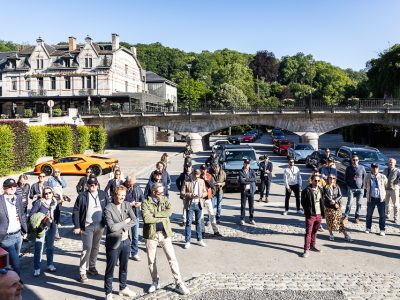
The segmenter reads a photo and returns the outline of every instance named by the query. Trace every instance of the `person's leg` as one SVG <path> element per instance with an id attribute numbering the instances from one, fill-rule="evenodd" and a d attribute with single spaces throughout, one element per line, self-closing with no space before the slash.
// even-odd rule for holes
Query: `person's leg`
<path id="1" fill-rule="evenodd" d="M 36 238 L 34 248 L 34 270 L 39 270 L 41 266 L 41 263 L 43 250 L 45 238 L 45 234 L 44 236 L 40 238 Z"/>
<path id="2" fill-rule="evenodd" d="M 266 182 L 266 186 L 265 197 L 268 198 L 269 196 L 270 189 L 271 183 L 271 181 L 269 177 L 265 177 L 267 178 Z"/>
<path id="3" fill-rule="evenodd" d="M 99 251 L 100 243 L 104 230 L 104 228 L 100 226 L 97 226 L 93 231 L 92 247 L 91 248 L 89 260 L 89 269 L 96 269 L 96 265 L 98 253 Z"/>
<path id="4" fill-rule="evenodd" d="M 250 221 L 254 220 L 254 194 L 250 192 L 249 192 L 247 196 L 248 197 L 249 213 L 249 219 Z"/>
<path id="5" fill-rule="evenodd" d="M 193 212 L 192 208 L 190 208 L 186 210 L 186 219 L 185 236 L 185 242 L 190 242 L 191 238 L 191 228 L 193 217 L 194 212 Z"/>
<path id="6" fill-rule="evenodd" d="M 218 228 L 216 224 L 215 213 L 213 207 L 212 201 L 210 200 L 206 200 L 206 209 L 208 212 L 211 225 L 214 233 L 218 232 Z M 205 229 L 203 226 L 203 231 L 204 233 Z M 205 222 L 202 222 L 202 226 L 203 224 Z"/>
<path id="7" fill-rule="evenodd" d="M 311 236 L 313 228 L 314 220 L 315 222 L 315 216 L 305 217 L 305 238 L 304 251 L 308 251 L 310 248 L 311 240 Z"/>
<path id="8" fill-rule="evenodd" d="M 131 243 L 129 239 L 126 240 L 121 242 L 120 248 L 119 259 L 120 264 L 119 267 L 119 284 L 120 282 L 119 288 L 120 290 L 124 290 L 126 288 L 127 284 L 127 274 L 129 257 L 130 253 Z"/>
<path id="9" fill-rule="evenodd" d="M 351 208 L 353 200 L 353 190 L 349 188 L 348 187 L 348 191 L 347 198 L 348 196 L 345 212 L 345 216 L 348 218 L 351 211 Z"/>
<path id="10" fill-rule="evenodd" d="M 399 222 L 400 220 L 400 206 L 399 189 L 397 188 L 395 188 L 394 193 L 394 220 L 395 222 Z"/>
<path id="11" fill-rule="evenodd" d="M 386 205 L 384 201 L 377 203 L 377 207 L 379 216 L 379 225 L 380 231 L 383 231 L 384 233 L 385 229 L 386 218 L 385 211 Z"/>
<path id="12" fill-rule="evenodd" d="M 294 193 L 296 201 L 296 207 L 297 211 L 299 211 L 301 207 L 300 204 L 300 189 L 298 184 L 297 184 L 293 186 L 292 185 L 292 189 Z"/>
<path id="13" fill-rule="evenodd" d="M 289 209 L 289 202 L 292 191 L 289 192 L 288 189 L 285 188 L 285 211 L 288 211 Z"/>
<path id="14" fill-rule="evenodd" d="M 157 247 L 159 243 L 158 240 L 153 240 L 147 239 L 146 241 L 146 245 L 148 262 L 149 270 L 152 278 L 152 282 L 154 282 L 159 278 L 158 273 L 156 261 L 156 253 Z"/>
<path id="15" fill-rule="evenodd" d="M 222 205 L 223 195 L 222 193 L 218 195 L 217 200 L 217 210 L 216 217 L 217 221 L 220 221 L 222 212 Z"/>
<path id="16" fill-rule="evenodd" d="M 392 201 L 395 199 L 391 198 L 394 196 L 394 191 L 388 190 L 386 190 L 385 202 L 386 208 L 386 218 L 389 218 L 391 214 L 392 210 Z"/>
<path id="17" fill-rule="evenodd" d="M 315 215 L 315 220 L 313 224 L 312 232 L 311 237 L 311 242 L 310 246 L 315 248 L 316 246 L 316 238 L 319 227 L 320 229 L 321 221 L 321 215 L 317 215 L 316 217 Z"/>
<path id="18" fill-rule="evenodd" d="M 165 254 L 170 266 L 170 268 L 176 284 L 177 284 L 182 282 L 179 266 L 172 243 L 171 238 L 170 239 L 169 237 L 162 240 L 161 244 Z"/>
<path id="19" fill-rule="evenodd" d="M 202 221 L 201 223 L 202 215 L 202 209 L 200 208 L 200 204 L 198 204 L 194 210 L 196 223 L 196 233 L 197 241 L 201 241 L 202 239 Z"/>
<path id="20" fill-rule="evenodd" d="M 355 219 L 359 219 L 361 211 L 361 203 L 363 194 L 363 190 L 362 189 L 358 189 L 355 195 L 356 199 L 356 206 Z"/>
<path id="21" fill-rule="evenodd" d="M 366 224 L 366 230 L 371 230 L 372 224 L 372 218 L 375 207 L 373 200 L 369 200 L 371 201 L 367 201 L 367 207 Z"/>
<path id="22" fill-rule="evenodd" d="M 138 255 L 138 249 L 139 231 L 139 220 L 138 218 L 136 219 L 136 223 L 131 229 L 132 236 L 131 251 L 131 256 L 135 256 Z"/>
<path id="23" fill-rule="evenodd" d="M 261 201 L 263 199 L 264 195 L 264 190 L 266 187 L 266 183 L 264 178 L 261 179 L 260 190 L 259 189 L 260 193 L 260 200 L 258 201 Z"/>
<path id="24" fill-rule="evenodd" d="M 110 293 L 112 293 L 112 286 L 114 270 L 116 264 L 118 260 L 119 249 L 106 249 L 106 267 L 104 279 L 105 283 L 105 291 L 106 295 Z"/>
<path id="25" fill-rule="evenodd" d="M 241 221 L 244 221 L 245 217 L 246 199 L 246 193 L 247 192 L 243 191 L 241 193 L 241 215 L 240 217 Z"/>
<path id="26" fill-rule="evenodd" d="M 45 236 L 46 252 L 47 262 L 47 266 L 53 265 L 54 251 L 54 245 L 56 234 L 56 229 L 57 225 L 53 223 L 52 223 L 50 227 L 47 231 Z"/>
<path id="27" fill-rule="evenodd" d="M 93 229 L 91 226 L 87 226 L 84 231 L 81 232 L 82 246 L 82 250 L 80 260 L 80 274 L 82 275 L 86 275 L 86 272 L 89 266 L 89 260 L 92 247 L 93 235 Z"/>

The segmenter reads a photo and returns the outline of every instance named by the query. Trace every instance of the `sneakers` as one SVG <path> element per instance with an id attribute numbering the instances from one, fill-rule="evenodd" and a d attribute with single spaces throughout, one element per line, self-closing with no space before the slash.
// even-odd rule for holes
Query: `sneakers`
<path id="1" fill-rule="evenodd" d="M 347 234 L 345 237 L 345 240 L 349 242 L 353 242 L 353 241 L 350 235 Z"/>
<path id="2" fill-rule="evenodd" d="M 267 196 L 264 201 L 265 203 L 269 203 L 269 200 Z"/>
<path id="3" fill-rule="evenodd" d="M 111 293 L 107 294 L 106 295 L 105 300 L 113 300 L 114 298 L 113 299 L 113 294 Z"/>
<path id="4" fill-rule="evenodd" d="M 367 234 L 371 233 L 370 232 L 370 229 L 366 229 L 365 232 Z"/>
<path id="5" fill-rule="evenodd" d="M 321 250 L 315 247 L 312 247 L 311 245 L 310 250 L 311 251 L 320 253 L 318 252 L 321 252 Z"/>
<path id="6" fill-rule="evenodd" d="M 186 222 L 182 222 L 184 221 L 180 222 L 179 225 L 180 227 L 184 227 Z"/>
<path id="7" fill-rule="evenodd" d="M 380 231 L 380 235 L 379 233 L 380 236 L 385 236 L 385 231 Z"/>
<path id="8" fill-rule="evenodd" d="M 157 281 L 153 281 L 148 290 L 148 293 L 152 293 L 161 288 L 160 287 L 159 279 L 155 280 Z"/>
<path id="9" fill-rule="evenodd" d="M 130 258 L 131 259 L 135 261 L 141 261 L 141 257 L 140 259 L 139 255 L 135 254 L 137 255 L 131 255 Z"/>
<path id="10" fill-rule="evenodd" d="M 335 238 L 333 234 L 329 236 L 329 240 L 332 241 L 334 241 Z"/>
<path id="11" fill-rule="evenodd" d="M 184 249 L 189 249 L 190 247 L 190 242 L 186 242 L 184 246 Z"/>
<path id="12" fill-rule="evenodd" d="M 321 225 L 320 228 L 317 230 L 320 232 L 325 232 L 325 230 Z"/>
<path id="13" fill-rule="evenodd" d="M 245 224 L 244 220 L 241 220 L 239 224 L 242 225 L 244 225 Z"/>
<path id="14" fill-rule="evenodd" d="M 182 283 L 178 283 L 175 288 L 176 292 L 183 295 L 187 295 L 190 294 L 190 290 Z"/>
<path id="15" fill-rule="evenodd" d="M 309 252 L 307 251 L 305 251 L 302 255 L 303 258 L 307 258 L 309 256 Z"/>
<path id="16" fill-rule="evenodd" d="M 298 214 L 302 215 L 303 213 L 304 212 L 300 209 L 301 210 L 297 210 L 297 214 Z"/>
<path id="17" fill-rule="evenodd" d="M 41 273 L 40 269 L 36 269 L 38 270 L 34 270 L 34 272 L 33 276 L 35 277 L 39 277 L 40 275 L 40 271 Z"/>
<path id="18" fill-rule="evenodd" d="M 288 211 L 286 210 L 282 213 L 284 216 L 288 215 Z"/>
<path id="19" fill-rule="evenodd" d="M 119 291 L 119 296 L 124 296 L 129 297 L 131 298 L 136 297 L 136 293 L 128 288 L 127 286 L 125 289 Z"/>
<path id="20" fill-rule="evenodd" d="M 253 220 L 251 220 L 250 223 L 252 225 L 256 225 L 256 222 Z"/>
<path id="21" fill-rule="evenodd" d="M 52 264 L 48 266 L 47 269 L 49 272 L 55 272 L 56 271 L 56 267 Z"/>
<path id="22" fill-rule="evenodd" d="M 86 274 L 81 274 L 80 277 L 79 281 L 82 283 L 86 283 L 88 280 L 88 278 Z"/>
<path id="23" fill-rule="evenodd" d="M 87 270 L 87 273 L 93 276 L 97 276 L 99 274 L 97 270 L 98 269 L 93 268 L 89 268 L 89 270 Z"/>
<path id="24" fill-rule="evenodd" d="M 218 233 L 220 232 L 215 232 L 214 235 L 216 237 L 222 237 L 222 234 Z"/>
<path id="25" fill-rule="evenodd" d="M 198 245 L 202 247 L 206 247 L 206 245 L 203 240 L 199 240 L 201 241 L 198 241 Z"/>

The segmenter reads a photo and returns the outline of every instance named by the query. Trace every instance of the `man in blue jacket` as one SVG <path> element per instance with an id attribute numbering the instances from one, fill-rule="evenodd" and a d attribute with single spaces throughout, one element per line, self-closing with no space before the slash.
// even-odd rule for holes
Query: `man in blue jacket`
<path id="1" fill-rule="evenodd" d="M 356 197 L 356 205 L 355 218 L 354 223 L 358 224 L 360 215 L 361 207 L 361 199 L 364 193 L 364 189 L 363 184 L 366 174 L 365 168 L 359 164 L 359 158 L 356 154 L 352 158 L 352 164 L 346 168 L 345 175 L 345 182 L 347 186 L 348 190 L 348 200 L 346 206 L 345 215 L 345 219 L 348 219 L 351 209 L 353 198 Z"/>
<path id="2" fill-rule="evenodd" d="M 248 201 L 249 209 L 249 220 L 251 225 L 256 225 L 254 218 L 254 194 L 256 190 L 256 176 L 254 170 L 250 169 L 250 160 L 246 159 L 243 167 L 239 173 L 240 188 L 241 198 L 241 207 L 240 226 L 245 224 L 244 218 L 245 219 L 246 200 Z"/>
<path id="3" fill-rule="evenodd" d="M 22 240 L 22 235 L 26 236 L 27 228 L 26 218 L 24 214 L 24 209 L 21 196 L 16 196 L 15 194 L 17 186 L 17 183 L 14 179 L 10 178 L 5 180 L 3 184 L 4 194 L 0 196 L 0 246 L 8 252 L 10 261 L 10 264 L 16 273 L 20 274 L 20 261 L 19 257 Z"/>

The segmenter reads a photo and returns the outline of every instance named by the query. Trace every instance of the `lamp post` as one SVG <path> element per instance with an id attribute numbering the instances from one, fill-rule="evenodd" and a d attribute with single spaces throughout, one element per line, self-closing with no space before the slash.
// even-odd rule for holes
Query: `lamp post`
<path id="1" fill-rule="evenodd" d="M 188 75 L 189 73 L 188 80 L 189 78 L 188 83 L 188 91 L 189 95 L 188 93 L 189 99 L 189 120 L 191 123 L 191 86 L 190 88 L 191 75 L 190 71 L 191 71 L 192 64 L 188 63 L 190 64 L 187 64 L 188 70 Z"/>
<path id="2" fill-rule="evenodd" d="M 306 73 L 304 70 L 302 73 L 301 71 L 302 79 L 302 85 L 304 80 L 304 79 L 306 75 Z M 305 94 L 303 90 L 302 95 L 302 99 L 304 103 Z"/>
<path id="3" fill-rule="evenodd" d="M 90 115 L 91 109 L 91 99 L 90 94 L 87 99 L 88 107 L 88 112 Z"/>
<path id="4" fill-rule="evenodd" d="M 207 91 L 208 87 L 207 82 L 208 77 L 205 75 L 202 77 L 205 83 L 205 87 L 204 102 L 204 107 L 207 108 Z"/>

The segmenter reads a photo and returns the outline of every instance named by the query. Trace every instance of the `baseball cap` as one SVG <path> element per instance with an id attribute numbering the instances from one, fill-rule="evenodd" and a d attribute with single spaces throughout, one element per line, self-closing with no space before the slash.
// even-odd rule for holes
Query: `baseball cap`
<path id="1" fill-rule="evenodd" d="M 376 163 L 372 163 L 371 166 L 371 168 L 377 168 L 380 166 Z"/>
<path id="2" fill-rule="evenodd" d="M 17 187 L 15 186 L 17 186 L 17 182 L 13 179 L 11 178 L 6 179 L 3 183 L 3 188 Z"/>
<path id="3" fill-rule="evenodd" d="M 204 164 L 200 166 L 201 171 L 202 170 L 206 170 L 207 168 L 208 167 Z"/>
<path id="4" fill-rule="evenodd" d="M 250 164 L 250 160 L 249 159 L 245 159 L 244 162 L 244 164 Z"/>
<path id="5" fill-rule="evenodd" d="M 153 174 L 156 175 L 162 175 L 162 171 L 161 171 L 157 169 L 153 171 Z"/>
<path id="6" fill-rule="evenodd" d="M 87 185 L 98 184 L 98 181 L 96 177 L 89 177 L 87 181 Z"/>

